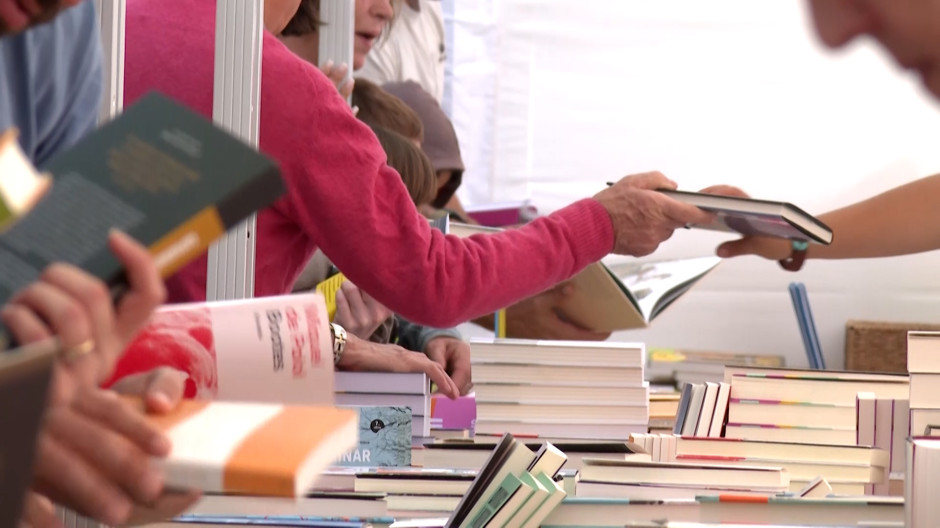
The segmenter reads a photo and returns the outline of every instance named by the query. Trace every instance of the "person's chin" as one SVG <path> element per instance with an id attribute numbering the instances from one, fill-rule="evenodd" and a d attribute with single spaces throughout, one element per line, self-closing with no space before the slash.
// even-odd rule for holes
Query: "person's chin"
<path id="1" fill-rule="evenodd" d="M 364 66 L 366 53 L 361 53 L 358 50 L 354 52 L 353 63 L 353 70 L 355 71 L 360 69 Z"/>

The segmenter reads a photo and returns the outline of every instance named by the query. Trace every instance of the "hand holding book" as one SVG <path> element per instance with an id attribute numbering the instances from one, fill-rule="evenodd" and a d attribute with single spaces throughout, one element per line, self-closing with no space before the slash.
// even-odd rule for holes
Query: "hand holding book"
<path id="1" fill-rule="evenodd" d="M 625 177 L 614 184 L 599 192 L 594 197 L 608 212 L 613 226 L 614 242 L 612 253 L 625 255 L 640 256 L 648 255 L 656 250 L 661 243 L 670 237 L 675 229 L 694 223 L 707 224 L 713 220 L 713 215 L 695 206 L 671 199 L 656 191 L 662 189 L 674 189 L 678 186 L 659 172 L 650 172 Z"/>
<path id="2" fill-rule="evenodd" d="M 81 392 L 71 404 L 52 406 L 47 414 L 47 422 L 41 434 L 35 471 L 36 487 L 66 506 L 112 525 L 122 525 L 132 520 L 141 521 L 170 517 L 181 512 L 198 498 L 198 493 L 169 493 L 164 490 L 163 471 L 150 463 L 152 457 L 164 458 L 170 451 L 170 441 L 156 428 L 149 424 L 143 409 L 131 406 L 108 391 L 93 389 Z M 116 388 L 141 399 L 151 412 L 165 413 L 172 411 L 181 401 L 184 378 L 172 369 L 163 368 L 127 380 Z M 42 500 L 33 495 L 25 511 L 34 526 L 44 526 Z"/>
<path id="3" fill-rule="evenodd" d="M 129 285 L 128 292 L 117 306 L 113 304 L 104 283 L 86 272 L 67 264 L 55 264 L 46 269 L 40 279 L 18 292 L 0 312 L 0 319 L 18 343 L 26 344 L 57 336 L 63 349 L 63 360 L 57 365 L 51 396 L 53 404 L 69 403 L 80 389 L 96 386 L 110 374 L 116 361 L 132 337 L 147 321 L 153 311 L 165 298 L 165 287 L 146 248 L 122 233 L 114 232 L 109 239 L 110 249 L 126 269 Z"/>

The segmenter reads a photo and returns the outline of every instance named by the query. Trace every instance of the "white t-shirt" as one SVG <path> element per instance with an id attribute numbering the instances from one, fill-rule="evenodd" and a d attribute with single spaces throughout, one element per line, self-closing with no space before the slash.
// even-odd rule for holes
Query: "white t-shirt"
<path id="1" fill-rule="evenodd" d="M 419 0 L 420 12 L 416 12 L 405 4 L 386 37 L 380 40 L 367 56 L 365 65 L 354 74 L 378 84 L 411 80 L 418 83 L 440 103 L 443 97 L 444 85 L 445 51 L 445 40 L 443 16 L 440 0 Z"/>

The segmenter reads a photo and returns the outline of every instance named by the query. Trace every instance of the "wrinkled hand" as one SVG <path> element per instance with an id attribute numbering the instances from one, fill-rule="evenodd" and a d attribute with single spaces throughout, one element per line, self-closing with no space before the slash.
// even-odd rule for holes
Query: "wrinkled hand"
<path id="1" fill-rule="evenodd" d="M 354 86 L 354 79 L 347 76 L 349 69 L 347 64 L 335 65 L 331 59 L 320 69 L 333 83 L 337 88 L 343 98 L 347 99 L 351 96 Z"/>
<path id="2" fill-rule="evenodd" d="M 119 398 L 116 392 L 93 388 L 80 390 L 70 405 L 58 405 L 50 408 L 39 439 L 33 491 L 24 510 L 27 523 L 38 527 L 43 514 L 41 495 L 83 514 L 110 525 L 119 525 L 175 516 L 192 504 L 199 496 L 195 493 L 167 493 L 164 489 L 163 472 L 149 462 L 152 457 L 166 457 L 170 449 L 169 440 L 158 430 L 150 425 L 142 413 Z M 150 412 L 165 412 L 175 407 L 182 397 L 184 374 L 172 369 L 162 368 L 154 371 L 129 377 L 114 386 L 118 389 L 141 396 Z"/>
<path id="3" fill-rule="evenodd" d="M 336 311 L 333 321 L 341 326 L 349 333 L 363 339 L 368 339 L 383 322 L 393 315 L 392 311 L 361 290 L 350 281 L 346 279 L 342 284 L 336 295 Z"/>
<path id="4" fill-rule="evenodd" d="M 675 229 L 690 223 L 708 223 L 713 219 L 712 215 L 694 206 L 679 202 L 655 191 L 657 189 L 675 189 L 677 184 L 658 172 L 649 172 L 625 177 L 612 186 L 608 187 L 596 194 L 594 198 L 604 206 L 610 216 L 614 230 L 615 240 L 612 252 L 616 254 L 642 256 L 652 253 L 660 244 L 671 236 Z"/>
<path id="5" fill-rule="evenodd" d="M 95 386 L 109 375 L 117 359 L 133 336 L 146 322 L 153 311 L 166 297 L 165 287 L 147 249 L 122 233 L 114 232 L 109 239 L 110 248 L 127 270 L 129 289 L 115 309 L 108 289 L 104 283 L 75 267 L 64 264 L 52 264 L 42 274 L 40 279 L 16 294 L 0 312 L 3 323 L 19 343 L 26 344 L 57 335 L 65 350 L 88 343 L 94 344 L 94 350 L 68 362 L 58 362 L 53 380 L 51 404 L 69 402 L 79 388 Z"/>
<path id="6" fill-rule="evenodd" d="M 451 398 L 456 398 L 460 393 L 459 388 L 448 375 L 443 366 L 433 361 L 422 353 L 410 351 L 396 345 L 375 343 L 349 335 L 344 354 L 338 366 L 341 370 L 358 371 L 387 372 L 424 372 L 438 387 L 440 392 Z"/>
<path id="7" fill-rule="evenodd" d="M 768 259 L 779 260 L 789 256 L 791 249 L 790 241 L 777 238 L 767 237 L 753 237 L 749 236 L 720 244 L 716 252 L 718 256 L 726 258 L 745 255 L 757 255 Z M 701 190 L 700 192 L 742 197 L 746 198 L 750 196 L 739 188 L 725 185 L 716 185 Z"/>
<path id="8" fill-rule="evenodd" d="M 566 299 L 575 293 L 575 286 L 570 282 L 564 282 L 546 291 L 523 300 L 506 309 L 507 337 L 529 339 L 600 341 L 606 340 L 611 334 L 610 332 L 597 332 L 583 327 L 569 320 L 560 308 Z"/>
<path id="9" fill-rule="evenodd" d="M 442 336 L 430 340 L 426 346 L 424 352 L 427 357 L 442 367 L 450 377 L 462 396 L 468 394 L 472 388 L 470 353 L 470 344 L 462 340 L 447 336 Z"/>

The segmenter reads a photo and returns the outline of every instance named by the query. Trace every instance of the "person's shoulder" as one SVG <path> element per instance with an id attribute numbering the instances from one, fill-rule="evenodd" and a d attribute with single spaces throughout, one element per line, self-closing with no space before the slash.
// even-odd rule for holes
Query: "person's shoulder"
<path id="1" fill-rule="evenodd" d="M 262 49 L 263 57 L 263 63 L 262 76 L 264 81 L 262 90 L 273 89 L 280 93 L 292 93 L 296 97 L 288 97 L 286 102 L 301 96 L 318 95 L 326 88 L 334 89 L 332 83 L 318 68 L 296 55 L 274 36 L 265 30 Z"/>

